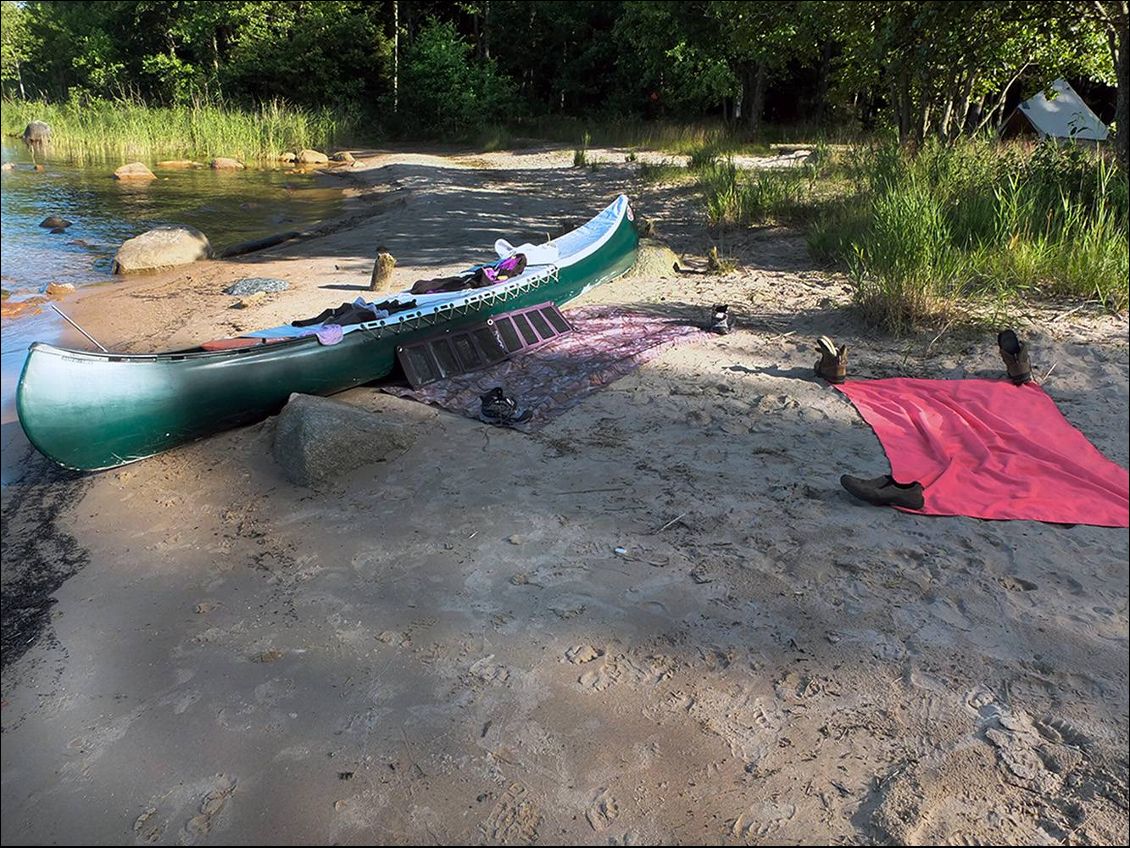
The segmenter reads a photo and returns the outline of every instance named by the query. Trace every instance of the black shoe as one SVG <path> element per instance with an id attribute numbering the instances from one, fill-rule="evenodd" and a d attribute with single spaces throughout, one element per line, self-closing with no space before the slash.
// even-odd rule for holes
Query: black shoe
<path id="1" fill-rule="evenodd" d="M 487 423 L 503 425 L 507 425 L 524 422 L 530 418 L 532 413 L 528 410 L 519 410 L 515 399 L 505 394 L 501 387 L 495 387 L 488 392 L 480 396 L 481 403 L 480 418 Z"/>
<path id="2" fill-rule="evenodd" d="M 846 380 L 847 350 L 846 344 L 837 349 L 833 341 L 827 336 L 821 336 L 818 341 L 817 350 L 821 354 L 821 358 L 816 363 L 814 369 L 816 375 L 833 384 L 841 384 Z"/>
<path id="3" fill-rule="evenodd" d="M 733 328 L 732 319 L 728 311 L 728 304 L 720 304 L 713 307 L 710 331 L 720 334 L 727 334 L 731 332 Z"/>
<path id="4" fill-rule="evenodd" d="M 1027 345 L 1019 340 L 1015 332 L 1010 329 L 998 333 L 998 346 L 1010 380 L 1017 385 L 1022 385 L 1032 380 L 1031 367 Z"/>
<path id="5" fill-rule="evenodd" d="M 919 483 L 899 484 L 889 475 L 868 479 L 842 475 L 840 483 L 852 495 L 871 504 L 896 506 L 919 511 L 924 505 L 923 486 Z"/>

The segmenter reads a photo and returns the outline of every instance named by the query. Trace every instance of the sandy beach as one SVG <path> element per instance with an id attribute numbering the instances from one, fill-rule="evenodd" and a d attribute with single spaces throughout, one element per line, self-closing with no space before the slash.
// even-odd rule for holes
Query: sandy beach
<path id="1" fill-rule="evenodd" d="M 336 397 L 415 431 L 415 445 L 393 462 L 366 462 L 320 491 L 291 485 L 271 456 L 273 420 L 221 434 L 116 470 L 80 476 L 59 471 L 6 432 L 5 449 L 26 451 L 24 477 L 3 490 L 5 595 L 5 650 L 17 652 L 2 674 L 4 844 L 1125 844 L 1129 835 L 1128 530 L 910 515 L 854 501 L 839 485 L 840 474 L 880 475 L 889 469 L 878 440 L 844 396 L 812 377 L 815 338 L 824 333 L 849 346 L 854 377 L 1001 377 L 994 332 L 967 328 L 892 339 L 855 316 L 846 279 L 810 258 L 802 232 L 768 228 L 725 237 L 722 249 L 739 264 L 732 274 L 623 278 L 590 292 L 573 305 L 622 304 L 704 319 L 712 303 L 731 303 L 737 331 L 673 348 L 531 435 L 496 428 L 363 387 Z M 359 164 L 339 173 L 350 194 L 343 217 L 319 235 L 229 261 L 212 261 L 76 292 L 67 311 L 105 345 L 129 351 L 168 349 L 282 323 L 365 294 L 378 244 L 398 257 L 390 291 L 462 268 L 502 236 L 517 244 L 581 222 L 623 191 L 675 252 L 695 266 L 715 241 L 687 187 L 643 185 L 622 151 L 589 151 L 599 168 L 572 168 L 572 149 L 543 148 L 473 155 L 355 151 Z M 1127 316 L 1042 303 L 1019 318 L 1039 379 L 1068 419 L 1115 463 L 1130 464 L 1130 377 Z M 244 310 L 222 288 L 244 276 L 285 278 L 292 287 Z M 42 613 L 48 625 L 28 646 L 9 645 L 9 627 Z"/>

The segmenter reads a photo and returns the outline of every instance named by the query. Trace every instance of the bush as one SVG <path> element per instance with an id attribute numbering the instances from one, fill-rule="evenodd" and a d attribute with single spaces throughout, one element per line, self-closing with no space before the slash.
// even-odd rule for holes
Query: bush
<path id="1" fill-rule="evenodd" d="M 498 72 L 493 61 L 469 61 L 473 48 L 458 34 L 454 24 L 432 19 L 420 32 L 406 55 L 401 90 L 400 117 L 408 131 L 449 140 L 467 139 L 487 126 L 505 120 L 515 101 L 514 86 L 508 78 Z"/>

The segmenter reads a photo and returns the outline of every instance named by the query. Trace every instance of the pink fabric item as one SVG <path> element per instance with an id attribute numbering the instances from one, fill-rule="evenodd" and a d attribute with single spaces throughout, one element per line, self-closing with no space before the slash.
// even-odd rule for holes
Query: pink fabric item
<path id="1" fill-rule="evenodd" d="M 414 390 L 410 386 L 384 385 L 380 388 L 388 393 L 434 405 L 477 420 L 481 407 L 480 396 L 497 385 L 516 398 L 519 408 L 532 412 L 531 420 L 514 425 L 514 429 L 530 433 L 580 403 L 584 398 L 632 372 L 642 364 L 672 345 L 711 338 L 711 334 L 689 324 L 639 311 L 614 307 L 592 306 L 575 308 L 564 313 L 575 330 L 533 350 L 527 351 L 484 369 L 439 381 Z"/>
<path id="2" fill-rule="evenodd" d="M 894 378 L 848 382 L 838 387 L 850 399 L 879 438 L 891 464 L 891 475 L 900 483 L 919 481 L 924 487 L 924 514 L 966 516 L 989 519 L 1023 519 L 1057 523 L 1120 527 L 1130 526 L 1130 487 L 1127 470 L 1106 458 L 1066 419 L 1043 389 L 1032 383 L 1018 387 L 1005 380 L 935 380 Z"/>

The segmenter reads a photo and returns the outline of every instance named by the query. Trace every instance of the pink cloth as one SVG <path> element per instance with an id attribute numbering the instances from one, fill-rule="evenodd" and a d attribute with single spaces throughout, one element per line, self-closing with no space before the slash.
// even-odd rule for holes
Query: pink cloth
<path id="1" fill-rule="evenodd" d="M 838 387 L 849 398 L 876 433 L 888 457 L 895 481 L 923 483 L 925 504 L 920 513 L 995 519 L 1025 519 L 1057 523 L 1120 527 L 1130 526 L 1128 471 L 1106 458 L 1066 419 L 1043 389 L 1032 383 L 1018 387 L 1004 380 L 934 380 L 894 378 L 864 381 L 850 381 Z"/>
<path id="2" fill-rule="evenodd" d="M 711 334 L 687 323 L 637 310 L 603 306 L 577 307 L 564 313 L 575 330 L 535 349 L 528 351 L 484 369 L 439 381 L 414 390 L 410 386 L 384 385 L 380 388 L 388 393 L 434 405 L 471 418 L 478 418 L 481 407 L 480 396 L 497 385 L 516 398 L 519 408 L 532 412 L 530 420 L 514 425 L 515 429 L 531 432 L 580 403 L 584 398 L 632 372 L 670 346 L 710 338 Z"/>

